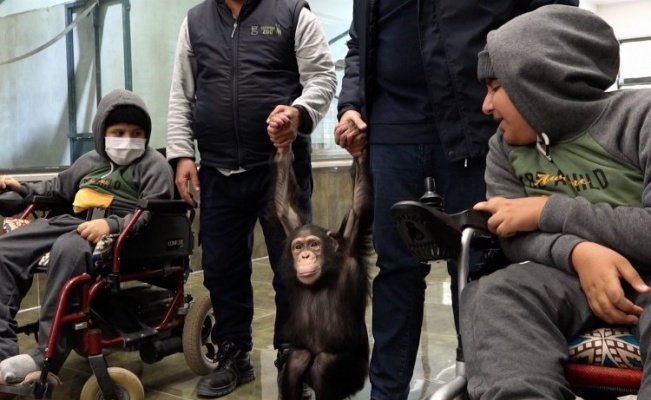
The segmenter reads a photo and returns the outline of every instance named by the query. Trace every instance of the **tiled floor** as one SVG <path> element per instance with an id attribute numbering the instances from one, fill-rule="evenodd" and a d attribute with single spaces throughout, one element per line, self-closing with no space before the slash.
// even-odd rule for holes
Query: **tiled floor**
<path id="1" fill-rule="evenodd" d="M 425 399 L 439 386 L 454 377 L 454 358 L 456 342 L 450 303 L 449 279 L 443 266 L 434 266 L 427 279 L 428 283 L 426 311 L 420 348 L 412 381 L 410 400 Z M 253 281 L 255 290 L 254 343 L 252 358 L 256 371 L 256 378 L 253 382 L 240 386 L 223 400 L 245 400 L 277 399 L 276 370 L 273 363 L 277 355 L 271 344 L 271 339 L 274 316 L 273 295 L 271 285 L 271 272 L 266 258 L 254 261 Z M 112 351 L 106 356 L 109 366 L 123 367 L 135 373 L 145 386 L 145 399 L 158 400 L 199 399 L 194 388 L 199 378 L 187 367 L 183 354 L 179 353 L 167 357 L 155 364 L 146 364 L 141 361 L 137 352 L 126 352 Z M 90 375 L 90 369 L 85 359 L 74 353 L 69 358 L 60 374 L 63 384 L 54 391 L 52 399 L 78 399 L 83 385 Z M 201 284 L 201 273 L 192 275 L 187 285 L 187 291 L 194 295 L 205 291 Z M 33 337 L 21 338 L 21 347 L 23 351 L 33 347 Z M 369 384 L 352 399 L 369 399 Z M 371 320 L 368 310 L 367 323 Z"/>

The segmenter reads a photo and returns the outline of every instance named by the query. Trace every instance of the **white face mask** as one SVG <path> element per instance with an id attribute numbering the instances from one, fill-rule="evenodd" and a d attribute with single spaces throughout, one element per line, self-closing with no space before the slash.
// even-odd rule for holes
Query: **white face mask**
<path id="1" fill-rule="evenodd" d="M 144 154 L 146 145 L 146 139 L 111 137 L 105 137 L 105 150 L 107 154 L 114 163 L 122 166 L 130 164 Z"/>

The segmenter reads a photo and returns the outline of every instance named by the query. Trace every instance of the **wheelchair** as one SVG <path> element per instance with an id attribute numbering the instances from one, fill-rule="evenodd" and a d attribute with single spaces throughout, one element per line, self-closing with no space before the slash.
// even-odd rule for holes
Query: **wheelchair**
<path id="1" fill-rule="evenodd" d="M 501 255 L 498 238 L 490 233 L 487 226 L 488 213 L 470 209 L 454 214 L 446 214 L 442 207 L 442 199 L 435 191 L 433 178 L 427 178 L 425 182 L 425 192 L 419 201 L 400 201 L 391 208 L 391 216 L 396 224 L 401 238 L 418 261 L 426 263 L 442 260 L 457 259 L 458 287 L 459 296 L 468 281 L 507 265 L 507 260 Z M 624 368 L 598 364 L 594 360 L 572 354 L 592 345 L 605 343 L 612 328 L 607 327 L 596 331 L 586 332 L 569 342 L 570 359 L 565 369 L 566 377 L 575 394 L 586 400 L 614 400 L 621 396 L 637 394 L 642 380 L 641 357 L 638 361 L 640 368 Z M 455 368 L 455 377 L 430 395 L 429 400 L 467 400 L 467 379 L 462 345 L 459 339 Z M 482 261 L 475 267 L 476 271 L 470 272 L 471 249 L 483 252 Z M 620 330 L 635 347 L 631 350 L 639 356 L 639 344 L 630 332 Z"/>
<path id="2" fill-rule="evenodd" d="M 172 354 L 183 352 L 188 367 L 198 375 L 206 375 L 216 367 L 217 345 L 211 341 L 214 316 L 208 292 L 195 298 L 184 292 L 184 285 L 190 273 L 190 256 L 195 248 L 191 224 L 195 211 L 181 200 L 139 202 L 131 220 L 122 232 L 113 238 L 111 246 L 97 259 L 93 256 L 93 270 L 69 279 L 63 288 L 53 320 L 42 370 L 30 374 L 21 385 L 0 384 L 0 394 L 17 395 L 36 399 L 49 398 L 59 382 L 49 369 L 48 365 L 54 357 L 54 350 L 63 326 L 69 326 L 80 335 L 79 345 L 74 351 L 88 360 L 92 374 L 81 390 L 80 399 L 141 400 L 145 398 L 143 385 L 135 374 L 123 368 L 109 367 L 103 350 L 138 351 L 142 362 L 149 364 L 155 363 Z M 22 198 L 14 192 L 0 193 L 0 214 L 4 217 L 19 216 L 20 222 L 38 217 L 48 217 L 70 211 L 70 206 L 59 199 L 41 196 Z M 17 333 L 38 335 L 38 320 L 18 327 Z M 135 234 L 131 233 L 134 224 L 147 211 L 152 215 L 145 227 Z M 36 272 L 46 271 L 40 265 Z"/>

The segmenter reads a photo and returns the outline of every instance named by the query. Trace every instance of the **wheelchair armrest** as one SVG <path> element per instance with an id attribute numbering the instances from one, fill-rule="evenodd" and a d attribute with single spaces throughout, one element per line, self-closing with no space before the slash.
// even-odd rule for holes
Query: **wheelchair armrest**
<path id="1" fill-rule="evenodd" d="M 17 214 L 22 211 L 25 207 L 27 203 L 25 199 L 17 193 L 9 190 L 10 191 L 4 191 L 0 193 L 0 214 L 4 217 L 9 217 L 13 215 Z"/>
<path id="2" fill-rule="evenodd" d="M 461 248 L 461 238 L 463 230 L 467 228 L 474 228 L 476 238 L 484 239 L 482 247 L 493 247 L 496 240 L 487 227 L 487 219 L 491 217 L 489 213 L 470 209 L 454 214 L 448 214 L 434 207 L 429 206 L 417 201 L 402 201 L 394 205 L 391 209 L 391 216 L 396 223 L 399 234 L 416 259 L 423 262 L 446 259 L 453 259 L 457 257 Z"/>
<path id="3" fill-rule="evenodd" d="M 188 211 L 187 210 L 192 208 L 192 206 L 182 200 L 168 200 L 150 199 L 148 200 L 139 200 L 137 204 L 138 207 L 152 212 L 182 214 Z"/>
<path id="4" fill-rule="evenodd" d="M 40 209 L 61 208 L 70 207 L 70 202 L 60 197 L 56 196 L 30 195 L 25 198 L 26 203 L 30 203 L 34 205 L 36 209 Z"/>
<path id="5" fill-rule="evenodd" d="M 459 227 L 460 231 L 468 227 L 471 227 L 482 232 L 480 233 L 484 234 L 491 235 L 488 229 L 487 222 L 488 218 L 492 215 L 489 212 L 473 210 L 474 209 L 468 209 L 457 213 L 448 215 Z"/>

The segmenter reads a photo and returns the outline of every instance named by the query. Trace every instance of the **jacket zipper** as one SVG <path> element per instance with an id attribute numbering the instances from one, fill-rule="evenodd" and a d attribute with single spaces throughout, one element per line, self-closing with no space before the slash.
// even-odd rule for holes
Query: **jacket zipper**
<path id="1" fill-rule="evenodd" d="M 238 165 L 236 169 L 240 168 L 243 163 L 243 155 L 241 139 L 239 131 L 239 115 L 237 102 L 238 96 L 238 79 L 237 81 L 238 67 L 237 63 L 239 47 L 238 38 L 234 36 L 237 30 L 239 17 L 238 16 L 233 25 L 233 29 L 231 35 L 232 43 L 231 78 L 231 85 L 233 121 L 233 126 L 235 131 L 237 146 L 237 153 Z"/>

